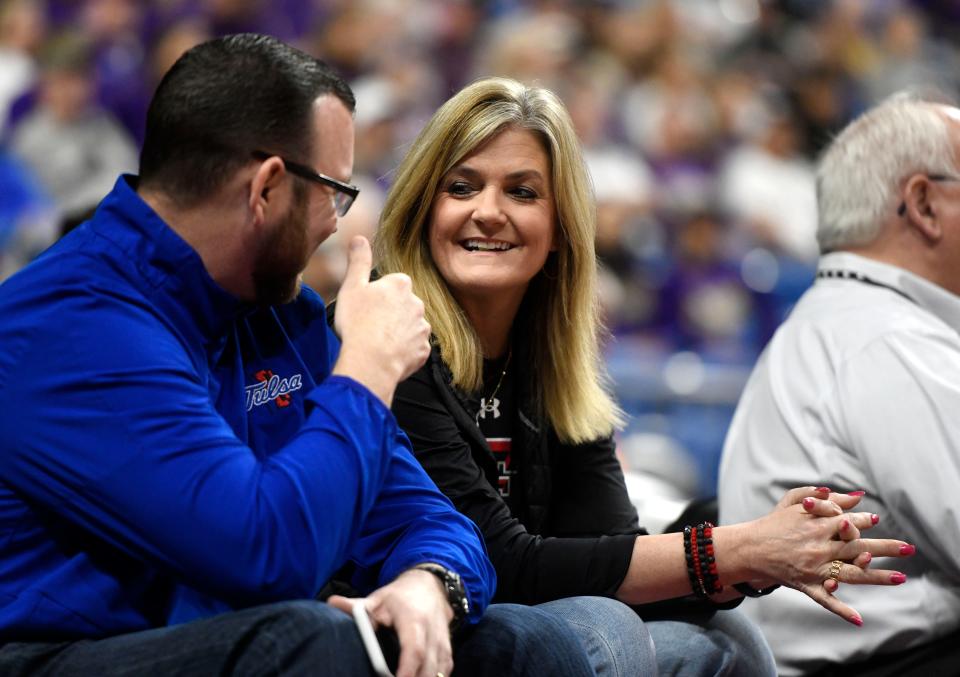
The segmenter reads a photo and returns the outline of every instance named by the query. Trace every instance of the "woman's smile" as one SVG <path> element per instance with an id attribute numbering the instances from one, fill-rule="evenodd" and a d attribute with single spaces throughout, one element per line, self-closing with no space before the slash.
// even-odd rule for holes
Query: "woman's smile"
<path id="1" fill-rule="evenodd" d="M 432 257 L 440 273 L 459 302 L 483 305 L 494 297 L 499 305 L 509 298 L 519 304 L 531 279 L 541 270 L 554 246 L 556 219 L 549 157 L 539 137 L 532 131 L 509 126 L 462 160 L 444 176 L 431 209 L 429 228 L 429 240 Z"/>

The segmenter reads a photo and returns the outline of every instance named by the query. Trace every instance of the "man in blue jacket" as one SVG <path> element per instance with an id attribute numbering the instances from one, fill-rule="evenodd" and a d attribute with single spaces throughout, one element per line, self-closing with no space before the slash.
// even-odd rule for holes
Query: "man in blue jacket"
<path id="1" fill-rule="evenodd" d="M 401 648 L 398 675 L 448 675 L 456 659 L 459 674 L 590 674 L 586 659 L 569 630 L 531 608 L 487 606 L 496 581 L 475 527 L 455 511 L 420 469 L 389 409 L 395 385 L 425 362 L 430 329 L 406 276 L 392 275 L 370 283 L 370 246 L 360 237 L 353 242 L 334 322 L 340 339 L 327 329 L 321 299 L 298 281 L 310 254 L 333 230 L 358 193 L 348 184 L 353 162 L 353 96 L 346 84 L 320 62 L 269 37 L 241 34 L 205 43 L 186 53 L 162 80 L 149 110 L 139 177 L 122 176 L 90 220 L 0 287 L 0 648 L 0 673 L 72 674 L 369 674 L 370 667 L 348 610 L 363 603 L 377 625 L 394 628 Z M 367 597 L 313 600 L 335 573 Z M 452 645 L 448 628 L 462 624 Z"/>

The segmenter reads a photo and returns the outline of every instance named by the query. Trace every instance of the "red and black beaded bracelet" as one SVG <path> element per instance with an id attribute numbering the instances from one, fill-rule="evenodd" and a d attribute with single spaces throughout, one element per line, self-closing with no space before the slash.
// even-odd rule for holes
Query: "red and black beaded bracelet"
<path id="1" fill-rule="evenodd" d="M 713 524 L 706 522 L 695 527 L 685 526 L 684 531 L 684 550 L 688 576 L 692 590 L 696 596 L 702 599 L 709 599 L 711 594 L 722 593 L 723 587 L 719 582 L 719 577 L 712 540 L 712 534 Z"/>

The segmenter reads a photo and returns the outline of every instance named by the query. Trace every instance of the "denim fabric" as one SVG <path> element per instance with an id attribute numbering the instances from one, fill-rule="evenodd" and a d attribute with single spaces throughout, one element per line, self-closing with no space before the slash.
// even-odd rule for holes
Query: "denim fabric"
<path id="1" fill-rule="evenodd" d="M 772 653 L 758 627 L 751 622 L 737 609 L 700 614 L 687 614 L 668 620 L 653 620 L 645 623 L 656 647 L 657 663 L 661 677 L 776 677 L 777 673 Z"/>
<path id="2" fill-rule="evenodd" d="M 176 675 L 204 677 L 211 675 L 260 675 L 353 677 L 373 674 L 351 616 L 317 601 L 292 601 L 246 609 L 180 625 L 127 634 L 104 639 L 54 643 L 13 642 L 0 646 L 0 673 L 7 676 L 82 675 Z M 453 651 L 457 677 L 485 677 L 549 675 L 577 677 L 594 675 L 586 656 L 571 628 L 554 616 L 534 608 L 515 605 L 491 605 L 479 623 L 458 633 Z"/>
<path id="3" fill-rule="evenodd" d="M 588 657 L 571 626 L 555 615 L 535 607 L 512 604 L 496 604 L 489 607 L 478 625 L 457 635 L 454 652 L 455 677 L 498 677 L 505 675 L 538 677 L 551 676 L 589 677 L 595 674 Z"/>
<path id="4" fill-rule="evenodd" d="M 632 608 L 616 600 L 602 597 L 582 596 L 557 600 L 537 605 L 536 608 L 562 618 L 574 630 L 587 653 L 592 666 L 599 677 L 637 677 L 657 674 L 656 657 L 653 641 L 644 623 Z"/>

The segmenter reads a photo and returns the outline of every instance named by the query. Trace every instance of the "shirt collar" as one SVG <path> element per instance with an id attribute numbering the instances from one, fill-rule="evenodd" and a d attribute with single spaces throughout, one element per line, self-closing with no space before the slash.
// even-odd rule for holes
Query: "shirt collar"
<path id="1" fill-rule="evenodd" d="M 936 316 L 960 334 L 960 298 L 948 291 L 924 278 L 902 268 L 853 253 L 840 251 L 827 254 L 821 257 L 818 266 L 818 272 L 851 272 L 861 275 L 878 284 L 897 290 L 920 306 Z"/>

